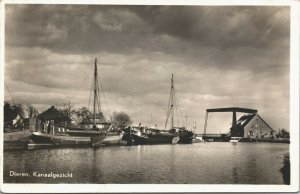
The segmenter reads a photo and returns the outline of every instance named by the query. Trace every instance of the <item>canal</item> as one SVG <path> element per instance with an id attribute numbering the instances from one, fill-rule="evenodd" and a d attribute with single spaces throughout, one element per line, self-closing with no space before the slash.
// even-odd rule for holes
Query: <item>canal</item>
<path id="1" fill-rule="evenodd" d="M 149 184 L 153 183 L 162 184 L 284 184 L 280 170 L 283 165 L 283 156 L 289 153 L 289 144 L 261 143 L 242 143 L 234 144 L 226 142 L 207 142 L 184 145 L 151 145 L 108 147 L 104 147 L 96 149 L 86 148 L 37 149 L 33 150 L 4 151 L 4 183 L 93 183 L 102 184 L 106 183 L 143 184 Z"/>

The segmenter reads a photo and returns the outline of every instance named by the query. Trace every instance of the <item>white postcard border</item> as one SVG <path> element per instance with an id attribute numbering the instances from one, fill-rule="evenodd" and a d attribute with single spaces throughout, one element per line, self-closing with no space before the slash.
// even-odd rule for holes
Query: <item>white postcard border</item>
<path id="1" fill-rule="evenodd" d="M 84 1 L 80 0 L 46 0 L 41 3 L 44 4 L 108 4 L 112 5 L 116 4 L 139 5 L 211 5 L 215 6 L 220 5 L 255 5 L 290 6 L 291 10 L 291 20 L 290 69 L 290 127 L 291 139 L 290 148 L 291 170 L 291 185 L 247 185 L 199 184 L 11 184 L 3 183 L 3 170 L 0 170 L 0 176 L 1 183 L 0 188 L 1 192 L 10 193 L 61 193 L 70 192 L 74 193 L 97 192 L 103 192 L 112 193 L 117 192 L 121 193 L 132 192 L 295 192 L 299 191 L 299 51 L 299 29 L 300 9 L 298 1 L 274 0 L 260 0 L 248 1 L 232 0 L 228 1 L 220 0 L 209 1 L 203 0 L 190 0 L 186 1 L 180 0 L 154 0 L 150 1 L 134 0 L 116 0 L 106 1 L 88 0 Z M 42 4 L 37 0 L 29 0 L 25 1 L 19 0 L 7 0 L 0 3 L 0 21 L 1 25 L 0 42 L 1 80 L 0 89 L 4 92 L 4 67 L 5 37 L 4 24 L 5 18 L 4 14 L 5 8 L 5 4 Z M 3 133 L 0 133 L 1 157 L 1 169 L 3 169 Z M 3 109 L 0 112 L 1 121 L 0 121 L 3 132 Z M 1 95 L 0 100 L 3 108 L 4 96 L 5 95 Z"/>

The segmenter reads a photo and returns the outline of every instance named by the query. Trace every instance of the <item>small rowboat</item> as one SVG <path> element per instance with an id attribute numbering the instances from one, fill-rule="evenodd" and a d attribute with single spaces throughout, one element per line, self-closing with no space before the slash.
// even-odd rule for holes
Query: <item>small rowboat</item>
<path id="1" fill-rule="evenodd" d="M 238 143 L 240 141 L 241 137 L 231 137 L 230 142 L 233 143 Z"/>

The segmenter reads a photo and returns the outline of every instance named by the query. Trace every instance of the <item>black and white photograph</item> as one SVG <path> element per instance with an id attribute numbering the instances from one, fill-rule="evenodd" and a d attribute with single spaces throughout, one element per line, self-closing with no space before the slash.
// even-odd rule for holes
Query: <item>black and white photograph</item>
<path id="1" fill-rule="evenodd" d="M 1 191 L 6 192 L 5 185 L 23 185 L 53 187 L 57 185 L 101 185 L 122 185 L 116 190 L 123 193 L 122 186 L 130 185 L 135 186 L 147 185 L 158 191 L 166 185 L 173 191 L 180 185 L 198 186 L 193 191 L 201 192 L 201 185 L 206 185 L 209 191 L 215 191 L 213 185 L 252 187 L 272 189 L 281 188 L 295 191 L 299 190 L 299 136 L 299 123 L 291 108 L 296 106 L 299 118 L 299 104 L 293 104 L 292 99 L 299 97 L 299 89 L 293 89 L 291 84 L 298 80 L 293 74 L 292 68 L 299 70 L 299 63 L 292 67 L 292 8 L 290 4 L 274 5 L 237 5 L 159 4 L 155 5 L 133 4 L 97 4 L 93 3 L 67 4 L 7 3 L 3 5 L 3 37 L 2 94 L 1 134 L 2 158 Z M 31 191 L 49 192 L 42 187 Z M 106 193 L 106 186 L 103 190 L 91 190 Z M 296 127 L 290 124 L 296 119 Z"/>

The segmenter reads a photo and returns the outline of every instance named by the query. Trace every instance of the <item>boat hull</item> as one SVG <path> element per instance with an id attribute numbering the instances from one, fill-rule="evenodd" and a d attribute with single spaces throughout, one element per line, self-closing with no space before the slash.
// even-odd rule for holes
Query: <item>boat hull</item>
<path id="1" fill-rule="evenodd" d="M 47 148 L 51 148 L 55 147 L 55 145 L 51 143 L 50 144 L 48 143 L 28 143 L 27 148 L 28 149 L 36 149 Z"/>
<path id="2" fill-rule="evenodd" d="M 193 141 L 194 137 L 194 133 L 193 133 L 189 131 L 182 131 L 184 132 L 180 132 L 179 135 L 179 139 L 178 143 L 181 144 L 191 144 Z"/>
<path id="3" fill-rule="evenodd" d="M 82 129 L 84 130 L 76 129 L 69 129 L 68 128 L 67 133 L 69 136 L 84 137 L 88 137 L 103 136 L 104 132 L 95 130 L 86 130 Z"/>
<path id="4" fill-rule="evenodd" d="M 231 143 L 237 143 L 243 138 L 241 137 L 230 137 L 232 138 L 228 141 Z"/>
<path id="5" fill-rule="evenodd" d="M 108 145 L 121 145 L 122 143 L 122 139 L 123 135 L 122 134 L 114 133 L 110 133 L 106 134 L 106 135 L 103 141 L 103 144 Z"/>
<path id="6" fill-rule="evenodd" d="M 91 138 L 89 137 L 80 137 L 64 135 L 55 135 L 47 134 L 39 132 L 33 132 L 31 139 L 34 143 L 47 144 L 47 145 L 52 144 L 53 146 L 60 147 L 66 147 L 70 146 L 75 147 L 90 147 L 91 145 Z"/>
<path id="7" fill-rule="evenodd" d="M 133 134 L 132 137 L 133 143 L 137 145 L 150 144 L 175 144 L 179 141 L 179 137 L 173 134 L 169 133 L 164 134 L 162 133 L 158 133 L 156 134 L 144 134 L 140 136 Z"/>
<path id="8" fill-rule="evenodd" d="M 109 146 L 126 145 L 126 142 L 122 140 L 123 138 L 123 134 L 119 133 L 115 133 L 111 132 L 113 133 L 106 133 L 106 135 L 102 137 L 100 137 L 92 138 L 92 147 L 95 148 L 105 146 Z"/>
<path id="9" fill-rule="evenodd" d="M 23 131 L 19 131 L 7 133 L 4 133 L 4 150 L 25 149 L 26 149 L 30 138 L 31 138 L 32 132 L 28 131 L 29 130 L 25 130 Z"/>

